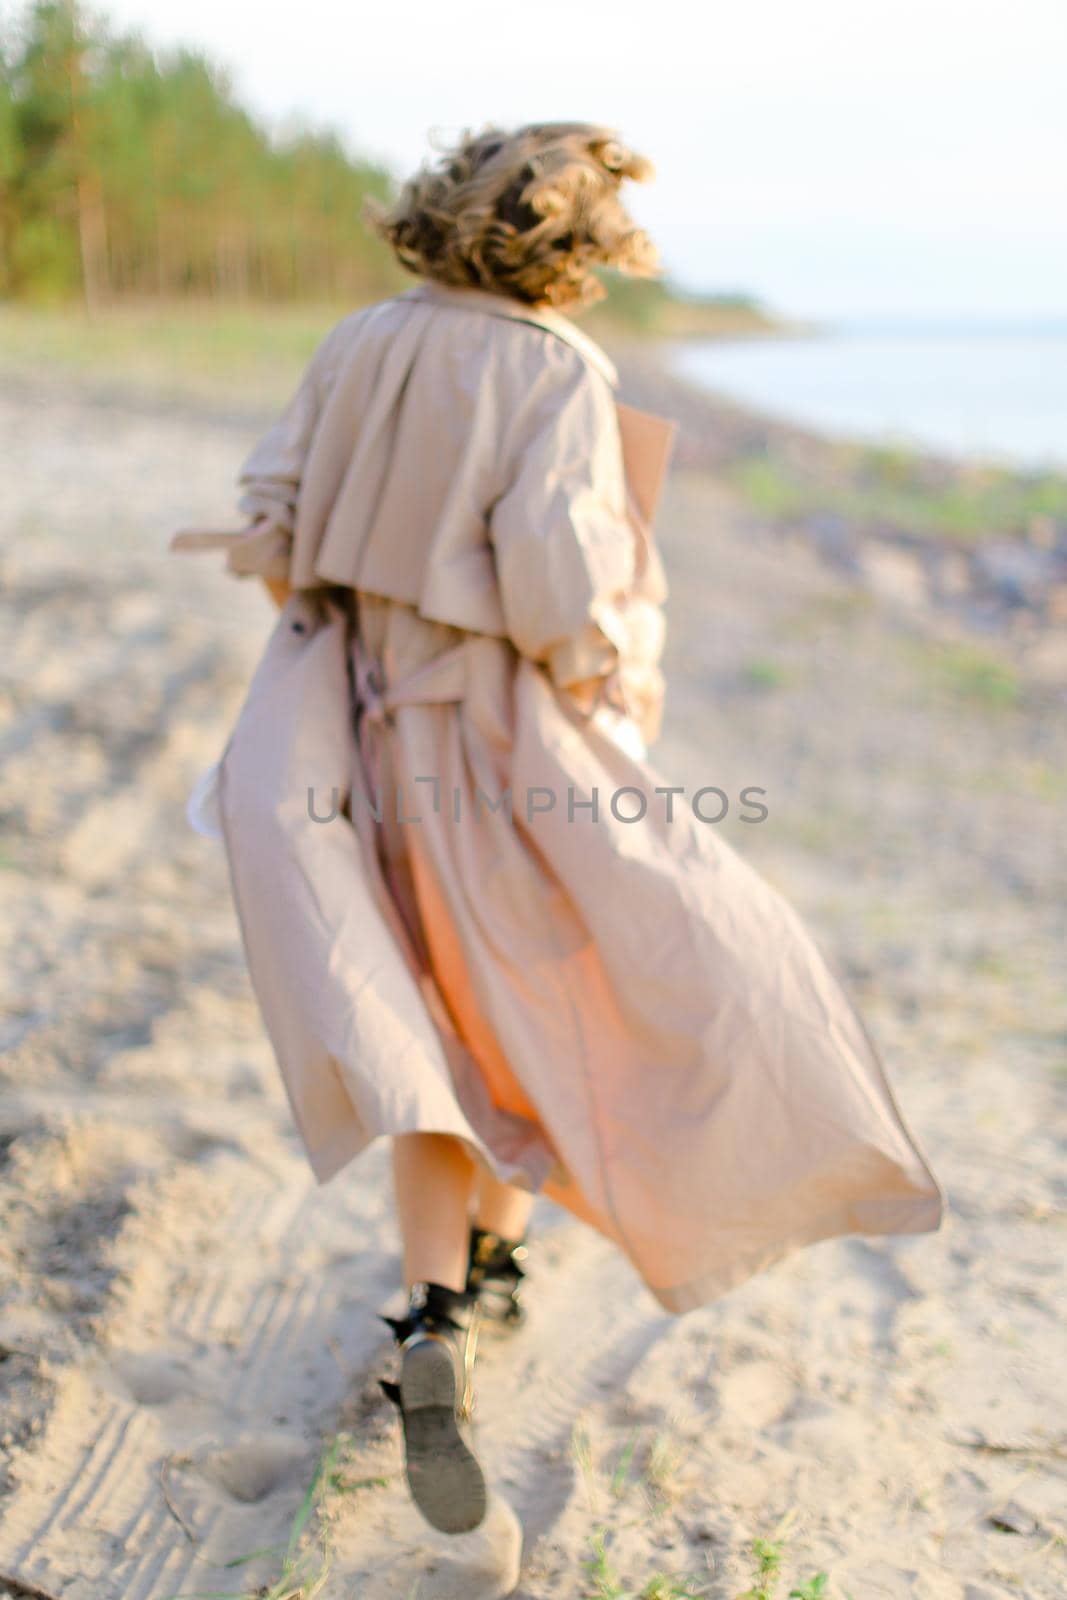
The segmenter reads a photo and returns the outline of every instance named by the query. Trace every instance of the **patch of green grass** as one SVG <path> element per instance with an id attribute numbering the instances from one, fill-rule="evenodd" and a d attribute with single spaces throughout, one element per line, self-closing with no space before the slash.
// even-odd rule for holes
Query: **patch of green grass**
<path id="1" fill-rule="evenodd" d="M 356 1493 L 364 1489 L 373 1488 L 387 1487 L 391 1480 L 386 1476 L 372 1476 L 356 1479 L 347 1479 L 342 1472 L 333 1472 L 329 1479 L 328 1486 L 331 1491 L 341 1495 Z"/>
<path id="2" fill-rule="evenodd" d="M 1022 696 L 1022 681 L 1012 665 L 978 644 L 960 641 L 911 640 L 908 647 L 914 664 L 931 684 L 951 697 L 990 709 L 1001 709 L 1016 704 Z"/>
<path id="3" fill-rule="evenodd" d="M 587 1600 L 700 1600 L 705 1591 L 698 1586 L 698 1580 L 690 1574 L 655 1573 L 638 1588 L 623 1579 L 609 1556 L 610 1529 L 599 1513 L 598 1475 L 587 1422 L 579 1417 L 571 1431 L 571 1452 L 585 1484 L 587 1502 L 595 1523 L 590 1538 L 591 1553 L 581 1561 L 588 1586 L 582 1591 Z M 646 1502 L 625 1526 L 644 1526 L 676 1493 L 675 1474 L 681 1458 L 679 1449 L 666 1431 L 652 1433 L 638 1469 L 634 1464 L 643 1431 L 635 1426 L 629 1433 L 607 1482 L 611 1496 L 618 1503 L 636 1483 L 643 1491 Z"/>
<path id="4" fill-rule="evenodd" d="M 1057 802 L 1062 800 L 1067 794 L 1067 771 L 1050 763 L 1035 761 L 1024 769 L 1023 776 L 1030 793 L 1039 799 Z"/>
<path id="5" fill-rule="evenodd" d="M 780 1521 L 769 1538 L 757 1538 L 752 1541 L 751 1553 L 755 1563 L 752 1586 L 735 1600 L 773 1600 L 780 1584 L 786 1545 L 797 1515 L 796 1508 L 792 1508 Z M 788 1590 L 789 1600 L 829 1600 L 829 1574 L 819 1572 Z M 852 1600 L 846 1593 L 845 1600 Z"/>
<path id="6" fill-rule="evenodd" d="M 643 1477 L 653 1505 L 660 1505 L 674 1498 L 677 1492 L 676 1475 L 682 1459 L 680 1447 L 664 1432 L 659 1432 L 652 1440 L 644 1466 Z"/>
<path id="7" fill-rule="evenodd" d="M 782 808 L 777 812 L 775 830 L 777 838 L 799 849 L 815 853 L 822 851 L 837 853 L 847 846 L 862 846 L 871 839 L 873 823 L 869 817 L 843 807 L 834 807 L 827 804 L 806 814 L 792 813 Z"/>
<path id="8" fill-rule="evenodd" d="M 772 690 L 782 688 L 791 684 L 795 678 L 794 670 L 782 662 L 763 657 L 754 657 L 743 665 L 742 676 L 746 684 L 753 688 L 763 690 Z"/>
<path id="9" fill-rule="evenodd" d="M 606 1549 L 607 1529 L 603 1526 L 597 1526 L 591 1537 L 592 1555 L 580 1562 L 587 1574 L 588 1586 L 583 1592 L 588 1600 L 623 1600 L 626 1592 L 617 1572 L 609 1560 Z"/>
<path id="10" fill-rule="evenodd" d="M 755 1565 L 751 1587 L 735 1600 L 773 1600 L 781 1579 L 781 1571 L 788 1539 L 796 1520 L 798 1510 L 794 1507 L 785 1513 L 768 1537 L 753 1539 L 750 1549 Z M 829 1575 L 821 1572 L 789 1591 L 789 1600 L 828 1600 Z"/>
<path id="11" fill-rule="evenodd" d="M 339 1434 L 321 1451 L 314 1473 L 295 1516 L 286 1546 L 259 1548 L 222 1564 L 225 1568 L 235 1569 L 263 1556 L 278 1553 L 282 1555 L 281 1572 L 273 1583 L 239 1591 L 201 1591 L 172 1596 L 169 1600 L 314 1600 L 327 1582 L 332 1560 L 328 1513 L 330 1496 L 353 1493 L 362 1488 L 387 1484 L 388 1478 L 347 1479 L 344 1474 L 344 1462 L 339 1459 L 351 1443 L 350 1435 Z M 317 1538 L 309 1540 L 306 1533 L 314 1511 L 319 1512 Z"/>
<path id="12" fill-rule="evenodd" d="M 992 980 L 1015 981 L 1019 975 L 1019 964 L 1005 952 L 985 949 L 976 953 L 967 963 L 972 973 Z"/>
<path id="13" fill-rule="evenodd" d="M 620 1498 L 625 1491 L 626 1485 L 638 1440 L 639 1430 L 634 1428 L 622 1452 L 612 1475 L 610 1486 L 612 1495 L 616 1498 Z"/>
<path id="14" fill-rule="evenodd" d="M 782 462 L 768 456 L 744 458 L 729 471 L 730 480 L 754 509 L 775 520 L 793 516 L 812 507 L 811 495 L 797 483 Z"/>
<path id="15" fill-rule="evenodd" d="M 827 1573 L 818 1573 L 805 1583 L 789 1591 L 789 1600 L 822 1600 L 826 1593 L 829 1578 Z"/>
<path id="16" fill-rule="evenodd" d="M 706 1593 L 705 1589 L 693 1586 L 697 1581 L 689 1576 L 673 1577 L 663 1574 L 657 1574 L 652 1577 L 640 1592 L 639 1600 L 700 1600 Z"/>
<path id="17" fill-rule="evenodd" d="M 737 1600 L 772 1600 L 781 1576 L 781 1567 L 785 1548 L 784 1541 L 758 1538 L 752 1541 L 751 1551 L 756 1564 L 752 1587 L 739 1596 Z"/>
<path id="18" fill-rule="evenodd" d="M 275 403 L 293 389 L 321 337 L 354 306 L 305 306 L 245 307 L 210 303 L 160 304 L 116 308 L 92 317 L 75 308 L 37 309 L 7 305 L 0 308 L 0 364 L 12 368 L 50 370 L 75 377 L 92 378 L 138 389 L 257 397 Z"/>
<path id="19" fill-rule="evenodd" d="M 903 447 L 873 448 L 836 451 L 823 466 L 802 465 L 765 453 L 740 460 L 730 473 L 732 483 L 750 505 L 768 519 L 795 521 L 818 515 L 838 516 L 863 531 L 892 529 L 901 533 L 971 545 L 986 538 L 1023 537 L 1036 526 L 1067 519 L 1067 476 L 1050 472 L 1022 472 L 995 465 L 961 464 L 946 474 L 920 452 Z"/>
<path id="20" fill-rule="evenodd" d="M 647 1579 L 640 1589 L 634 1589 L 625 1583 L 609 1557 L 607 1549 L 608 1528 L 598 1523 L 591 1536 L 591 1555 L 581 1560 L 581 1564 L 586 1573 L 586 1587 L 582 1590 L 583 1600 L 702 1600 L 707 1591 L 700 1586 L 697 1578 L 690 1574 L 657 1573 Z"/>
<path id="21" fill-rule="evenodd" d="M 598 1508 L 597 1475 L 593 1460 L 591 1440 L 587 1424 L 581 1419 L 577 1419 L 572 1428 L 571 1439 L 571 1452 L 581 1473 L 585 1488 L 588 1506 L 591 1513 L 597 1516 Z"/>
<path id="22" fill-rule="evenodd" d="M 831 630 L 847 628 L 870 615 L 877 607 L 876 598 L 870 590 L 859 586 L 819 595 L 809 600 L 802 609 L 784 618 L 779 625 L 779 633 L 794 640 L 805 641 L 825 636 Z"/>
<path id="23" fill-rule="evenodd" d="M 758 1539 L 753 1542 L 753 1554 L 758 1562 L 753 1587 L 737 1600 L 771 1600 L 780 1581 L 784 1547 L 783 1543 Z M 819 1572 L 807 1581 L 788 1591 L 789 1600 L 828 1600 L 829 1574 Z"/>

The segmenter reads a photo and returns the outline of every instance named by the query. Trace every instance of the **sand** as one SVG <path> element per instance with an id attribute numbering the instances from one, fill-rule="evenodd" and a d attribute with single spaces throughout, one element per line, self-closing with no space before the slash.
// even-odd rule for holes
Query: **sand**
<path id="1" fill-rule="evenodd" d="M 182 523 L 232 522 L 232 475 L 268 414 L 100 392 L 20 374 L 0 398 L 5 494 L 0 520 L 5 651 L 0 688 L 4 1004 L 0 1027 L 0 1594 L 87 1600 L 156 1600 L 190 1593 L 271 1594 L 377 1597 L 758 1595 L 949 1600 L 1066 1592 L 1062 1176 L 1065 1004 L 1055 953 L 1063 931 L 1063 652 L 1045 635 L 969 631 L 911 587 L 843 571 L 801 537 L 764 527 L 704 471 L 676 472 L 661 517 L 672 594 L 668 713 L 657 764 L 684 783 L 767 789 L 766 824 L 723 823 L 729 838 L 796 902 L 847 979 L 889 1064 L 905 1112 L 948 1193 L 950 1214 L 937 1235 L 830 1241 L 802 1251 L 699 1312 L 666 1316 L 607 1243 L 540 1201 L 533 1220 L 528 1327 L 481 1343 L 477 1429 L 497 1498 L 487 1527 L 461 1540 L 432 1534 L 406 1503 L 393 1409 L 376 1388 L 390 1368 L 390 1336 L 376 1313 L 398 1308 L 398 1241 L 382 1144 L 317 1189 L 300 1151 L 248 982 L 219 846 L 191 832 L 183 811 L 188 788 L 221 748 L 274 615 L 259 586 L 225 577 L 215 556 L 169 556 L 165 539 Z M 325 1450 L 330 1461 L 286 1566 L 286 1547 Z"/>

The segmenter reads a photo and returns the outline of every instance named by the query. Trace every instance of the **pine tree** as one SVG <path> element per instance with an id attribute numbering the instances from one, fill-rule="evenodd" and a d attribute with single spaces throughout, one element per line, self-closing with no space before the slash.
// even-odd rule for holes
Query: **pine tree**
<path id="1" fill-rule="evenodd" d="M 198 53 L 182 50 L 156 55 L 134 34 L 116 36 L 103 24 L 89 22 L 75 0 L 35 0 L 0 39 L 0 293 L 9 296 L 82 297 L 89 310 L 122 295 L 354 299 L 391 291 L 404 278 L 388 251 L 360 220 L 364 195 L 389 196 L 393 180 L 381 167 L 350 158 L 335 135 L 299 127 L 275 139 L 237 102 L 227 75 Z"/>

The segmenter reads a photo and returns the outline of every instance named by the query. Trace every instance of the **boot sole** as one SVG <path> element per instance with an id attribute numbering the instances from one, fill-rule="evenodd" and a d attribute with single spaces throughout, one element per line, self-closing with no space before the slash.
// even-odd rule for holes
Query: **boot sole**
<path id="1" fill-rule="evenodd" d="M 464 1533 L 477 1528 L 486 1516 L 488 1497 L 484 1473 L 462 1433 L 457 1415 L 456 1366 L 451 1351 L 437 1339 L 426 1339 L 404 1352 L 400 1382 L 407 1479 L 413 1501 L 431 1526 L 445 1533 Z"/>

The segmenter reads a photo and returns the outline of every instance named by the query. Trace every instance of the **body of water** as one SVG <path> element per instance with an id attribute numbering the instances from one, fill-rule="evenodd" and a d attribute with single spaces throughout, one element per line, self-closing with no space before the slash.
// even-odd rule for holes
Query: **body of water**
<path id="1" fill-rule="evenodd" d="M 887 327 L 868 324 L 840 328 L 817 336 L 720 341 L 692 341 L 675 348 L 672 359 L 679 373 L 745 405 L 828 433 L 872 441 L 904 443 L 958 456 L 988 458 L 1016 466 L 1067 469 L 1067 324 L 1025 329 L 944 329 Z"/>

